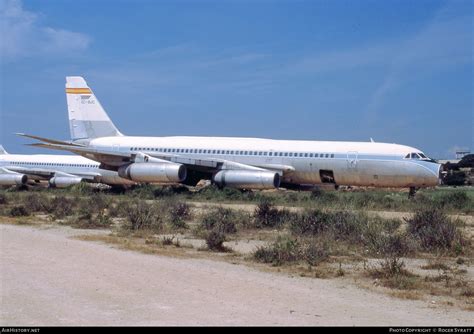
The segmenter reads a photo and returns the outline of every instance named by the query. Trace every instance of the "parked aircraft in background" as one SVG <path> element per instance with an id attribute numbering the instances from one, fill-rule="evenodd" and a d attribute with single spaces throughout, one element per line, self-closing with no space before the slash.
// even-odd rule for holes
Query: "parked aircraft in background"
<path id="1" fill-rule="evenodd" d="M 262 139 L 256 138 L 203 137 L 151 137 L 125 136 L 116 128 L 90 88 L 82 77 L 66 77 L 66 89 L 71 141 L 60 141 L 23 134 L 19 134 L 42 141 L 31 145 L 73 152 L 99 162 L 105 168 L 116 171 L 121 177 L 138 182 L 176 182 L 193 185 L 202 179 L 208 179 L 220 186 L 250 189 L 293 188 L 327 183 L 337 185 L 388 187 L 408 187 L 413 192 L 420 187 L 436 186 L 439 181 L 440 165 L 415 148 L 403 145 L 368 142 L 307 141 Z"/>
<path id="2" fill-rule="evenodd" d="M 47 181 L 51 187 L 65 187 L 85 181 L 87 182 L 102 183 L 110 185 L 124 185 L 133 184 L 135 182 L 119 177 L 116 171 L 105 170 L 100 168 L 100 163 L 80 156 L 70 155 L 30 155 L 8 154 L 0 144 L 0 186 L 5 185 L 25 185 L 35 183 L 42 181 Z"/>

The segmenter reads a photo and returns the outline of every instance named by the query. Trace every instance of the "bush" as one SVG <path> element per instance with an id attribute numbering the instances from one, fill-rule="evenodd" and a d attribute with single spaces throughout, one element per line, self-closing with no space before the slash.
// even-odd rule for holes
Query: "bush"
<path id="1" fill-rule="evenodd" d="M 209 250 L 222 252 L 223 251 L 228 251 L 228 249 L 222 244 L 226 241 L 226 237 L 224 232 L 220 229 L 216 228 L 208 232 L 205 239 L 207 246 Z"/>
<path id="2" fill-rule="evenodd" d="M 412 219 L 406 219 L 408 226 L 408 231 L 413 237 L 419 241 L 423 250 L 431 251 L 432 250 L 454 250 L 458 252 L 462 251 L 465 241 L 455 223 L 444 213 L 436 209 L 427 210 L 417 211 Z"/>
<path id="3" fill-rule="evenodd" d="M 29 216 L 30 214 L 26 207 L 22 205 L 16 205 L 18 206 L 13 206 L 10 210 L 10 216 L 14 217 Z"/>
<path id="4" fill-rule="evenodd" d="M 28 208 L 33 212 L 46 212 L 51 206 L 50 202 L 50 198 L 44 195 L 36 193 L 30 193 L 25 197 L 24 202 L 28 204 Z"/>
<path id="5" fill-rule="evenodd" d="M 52 200 L 44 202 L 46 211 L 52 215 L 54 219 L 61 219 L 67 216 L 71 215 L 74 207 L 78 201 L 78 199 L 72 199 L 64 197 L 54 197 Z"/>
<path id="6" fill-rule="evenodd" d="M 0 205 L 4 205 L 8 203 L 7 197 L 3 194 L 0 194 Z"/>
<path id="7" fill-rule="evenodd" d="M 439 207 L 447 209 L 455 209 L 460 210 L 465 208 L 469 206 L 473 207 L 474 203 L 470 203 L 471 201 L 468 195 L 465 191 L 457 190 L 458 191 L 453 191 L 443 196 L 438 199 L 438 203 Z"/>
<path id="8" fill-rule="evenodd" d="M 156 186 L 155 186 L 148 184 L 140 184 L 132 187 L 132 188 L 128 193 L 130 197 L 132 197 L 140 199 L 150 199 L 150 200 L 155 198 L 155 194 Z"/>
<path id="9" fill-rule="evenodd" d="M 162 227 L 162 221 L 161 217 L 159 213 L 159 209 L 153 204 L 149 204 L 144 201 L 137 200 L 139 201 L 125 202 L 127 206 L 126 210 L 127 214 L 127 219 L 130 224 L 129 226 L 131 230 L 136 230 L 147 229 L 160 230 Z"/>
<path id="10" fill-rule="evenodd" d="M 271 245 L 263 247 L 259 247 L 254 253 L 254 257 L 257 261 L 265 263 L 271 263 L 276 266 L 279 266 L 285 263 L 294 262 L 300 260 L 299 249 L 299 243 L 297 239 L 286 236 L 279 236 L 277 240 Z"/>
<path id="11" fill-rule="evenodd" d="M 255 209 L 254 213 L 255 227 L 276 227 L 282 225 L 289 216 L 289 212 L 285 210 L 280 210 L 274 207 L 272 203 L 267 199 L 262 199 L 258 204 Z"/>
<path id="12" fill-rule="evenodd" d="M 153 195 L 155 198 L 172 197 L 173 197 L 179 194 L 187 194 L 189 193 L 189 189 L 187 187 L 183 186 L 157 186 L 153 191 Z"/>
<path id="13" fill-rule="evenodd" d="M 304 259 L 308 264 L 312 266 L 316 266 L 329 258 L 329 247 L 327 243 L 317 239 L 313 239 L 303 243 L 301 251 Z"/>
<path id="14" fill-rule="evenodd" d="M 201 226 L 208 230 L 218 230 L 224 233 L 237 233 L 236 223 L 242 218 L 233 210 L 226 208 L 219 207 L 208 212 L 202 216 L 201 221 Z"/>
<path id="15" fill-rule="evenodd" d="M 185 202 L 179 201 L 174 201 L 165 203 L 169 219 L 173 227 L 178 228 L 186 228 L 185 220 L 190 218 L 191 212 L 189 205 Z"/>
<path id="16" fill-rule="evenodd" d="M 109 215 L 101 212 L 95 216 L 90 213 L 81 214 L 70 222 L 71 225 L 80 228 L 103 228 L 108 227 L 112 224 L 112 220 Z"/>
<path id="17" fill-rule="evenodd" d="M 310 239 L 301 239 L 301 240 L 287 236 L 279 236 L 277 240 L 272 244 L 268 246 L 258 248 L 254 253 L 254 259 L 260 262 L 267 263 L 271 263 L 276 266 L 279 266 L 288 263 L 293 263 L 303 261 L 314 267 L 329 258 L 329 248 L 326 242 L 322 240 L 314 238 Z"/>
<path id="18" fill-rule="evenodd" d="M 382 233 L 381 233 L 367 245 L 372 254 L 386 256 L 395 256 L 399 257 L 408 255 L 416 250 L 416 245 L 413 241 L 408 235 L 400 233 L 392 234 Z"/>
<path id="19" fill-rule="evenodd" d="M 110 204 L 110 202 L 109 198 L 104 195 L 98 193 L 94 193 L 88 197 L 83 203 L 84 209 L 88 209 L 90 211 L 88 212 L 97 213 L 102 213 L 109 208 Z"/>
<path id="20" fill-rule="evenodd" d="M 412 290 L 418 288 L 419 286 L 417 279 L 417 276 L 411 273 L 405 269 L 405 263 L 398 257 L 395 256 L 386 258 L 383 262 L 381 262 L 378 268 L 373 268 L 369 269 L 369 275 L 373 278 L 380 279 L 383 285 L 387 287 L 392 288 L 403 290 Z"/>
<path id="21" fill-rule="evenodd" d="M 329 230 L 329 226 L 328 222 L 324 218 L 324 216 L 322 212 L 318 210 L 308 210 L 303 213 L 295 214 L 290 220 L 290 229 L 294 234 L 299 235 L 309 235 L 314 236 L 322 233 Z"/>
<path id="22" fill-rule="evenodd" d="M 68 189 L 70 192 L 78 195 L 90 195 L 98 191 L 98 190 L 93 187 L 90 183 L 82 182 L 79 183 L 74 185 L 73 185 Z"/>
<path id="23" fill-rule="evenodd" d="M 297 235 L 319 235 L 324 233 L 328 234 L 332 234 L 335 240 L 360 240 L 360 234 L 368 219 L 366 215 L 354 213 L 347 211 L 333 211 L 323 212 L 319 210 L 308 210 L 303 213 L 296 215 L 290 220 L 290 228 L 293 233 Z"/>

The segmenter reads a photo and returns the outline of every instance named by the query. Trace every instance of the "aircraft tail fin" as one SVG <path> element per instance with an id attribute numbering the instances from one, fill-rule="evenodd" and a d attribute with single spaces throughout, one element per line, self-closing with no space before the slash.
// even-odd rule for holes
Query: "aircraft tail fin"
<path id="1" fill-rule="evenodd" d="M 92 139 L 102 137 L 123 136 L 113 123 L 90 88 L 82 77 L 78 76 L 66 77 L 66 91 L 71 140 L 88 139 Z"/>
<path id="2" fill-rule="evenodd" d="M 1 144 L 0 146 L 0 155 L 5 155 L 9 154 L 4 148 Z"/>

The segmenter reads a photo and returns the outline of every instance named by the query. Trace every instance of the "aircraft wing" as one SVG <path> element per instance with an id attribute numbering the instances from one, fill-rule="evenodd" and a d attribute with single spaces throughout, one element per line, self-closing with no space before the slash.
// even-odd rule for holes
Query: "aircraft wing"
<path id="1" fill-rule="evenodd" d="M 16 166 L 5 166 L 0 169 L 0 174 L 13 174 L 11 173 L 27 175 L 28 179 L 37 180 L 48 180 L 56 176 L 67 177 L 72 177 L 76 178 L 79 177 L 83 179 L 92 181 L 101 176 L 99 173 L 89 172 L 84 172 L 71 174 L 60 171 L 56 171 L 38 168 L 32 168 Z"/>
<path id="2" fill-rule="evenodd" d="M 115 169 L 126 163 L 133 162 L 145 162 L 151 157 L 162 162 L 170 162 L 184 164 L 190 171 L 207 172 L 212 172 L 220 170 L 247 170 L 274 171 L 284 175 L 294 172 L 294 167 L 285 165 L 270 164 L 250 165 L 244 164 L 222 159 L 212 158 L 199 159 L 187 157 L 177 154 L 171 154 L 160 152 L 123 152 L 93 148 L 85 146 L 75 146 L 62 143 L 53 143 L 53 139 L 47 142 L 28 144 L 30 146 L 47 148 L 52 149 L 72 152 L 102 163 Z M 23 135 L 32 138 L 34 136 Z"/>

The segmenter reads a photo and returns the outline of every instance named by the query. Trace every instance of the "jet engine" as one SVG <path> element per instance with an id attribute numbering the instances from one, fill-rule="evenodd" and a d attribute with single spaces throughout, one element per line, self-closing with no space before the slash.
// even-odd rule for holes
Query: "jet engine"
<path id="1" fill-rule="evenodd" d="M 27 183 L 28 179 L 27 175 L 21 174 L 11 173 L 13 174 L 1 174 L 0 177 L 0 185 L 23 185 Z"/>
<path id="2" fill-rule="evenodd" d="M 57 188 L 63 188 L 80 183 L 82 180 L 82 178 L 78 177 L 57 176 L 56 176 L 49 180 L 49 183 L 50 187 Z"/>
<path id="3" fill-rule="evenodd" d="M 278 188 L 280 185 L 280 176 L 278 173 L 267 171 L 232 170 L 222 170 L 214 175 L 213 180 L 218 186 L 223 187 L 227 186 L 229 187 L 241 189 L 269 189 Z"/>
<path id="4" fill-rule="evenodd" d="M 171 163 L 133 163 L 128 165 L 123 166 L 118 169 L 119 176 L 136 182 L 157 183 L 169 183 L 167 182 L 175 183 L 184 181 L 187 175 L 187 171 L 185 166 L 181 164 Z"/>

